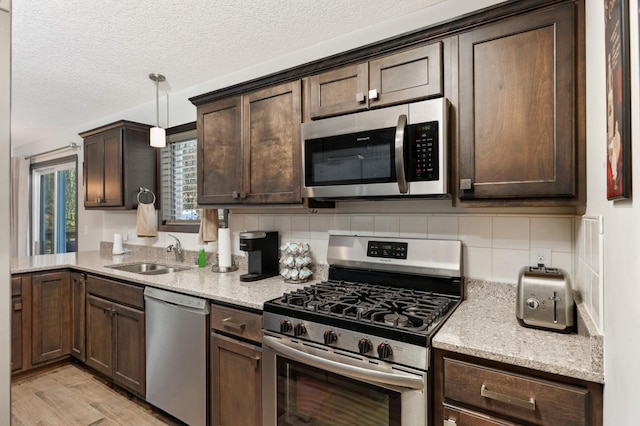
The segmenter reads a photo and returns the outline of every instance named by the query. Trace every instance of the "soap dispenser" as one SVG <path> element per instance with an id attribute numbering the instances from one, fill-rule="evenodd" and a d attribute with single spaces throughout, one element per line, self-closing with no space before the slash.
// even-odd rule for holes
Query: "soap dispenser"
<path id="1" fill-rule="evenodd" d="M 201 269 L 202 268 L 206 266 L 206 254 L 204 248 L 201 247 L 199 251 L 198 258 L 198 265 Z"/>

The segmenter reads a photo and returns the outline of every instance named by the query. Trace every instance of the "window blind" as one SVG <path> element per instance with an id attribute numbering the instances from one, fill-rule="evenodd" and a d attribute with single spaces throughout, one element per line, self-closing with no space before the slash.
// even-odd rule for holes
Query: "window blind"
<path id="1" fill-rule="evenodd" d="M 171 141 L 160 151 L 161 161 L 162 213 L 162 219 L 167 224 L 192 223 L 199 220 L 199 212 L 197 206 L 197 140 L 194 138 L 185 140 Z"/>

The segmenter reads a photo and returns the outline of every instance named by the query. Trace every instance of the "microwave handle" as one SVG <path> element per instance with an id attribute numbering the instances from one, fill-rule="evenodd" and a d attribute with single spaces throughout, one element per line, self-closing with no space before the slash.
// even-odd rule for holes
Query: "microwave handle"
<path id="1" fill-rule="evenodd" d="M 407 116 L 403 114 L 399 116 L 395 136 L 395 165 L 399 191 L 402 195 L 408 193 L 408 186 L 405 174 L 404 162 L 404 138 L 407 121 Z"/>

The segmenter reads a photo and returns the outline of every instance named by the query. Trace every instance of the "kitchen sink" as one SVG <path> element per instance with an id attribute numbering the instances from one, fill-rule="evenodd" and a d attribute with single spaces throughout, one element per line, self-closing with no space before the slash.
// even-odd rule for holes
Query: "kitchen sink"
<path id="1" fill-rule="evenodd" d="M 106 267 L 122 271 L 135 273 L 139 274 L 150 275 L 157 275 L 178 272 L 189 268 L 183 267 L 177 267 L 154 263 L 144 262 L 139 263 L 106 265 Z"/>

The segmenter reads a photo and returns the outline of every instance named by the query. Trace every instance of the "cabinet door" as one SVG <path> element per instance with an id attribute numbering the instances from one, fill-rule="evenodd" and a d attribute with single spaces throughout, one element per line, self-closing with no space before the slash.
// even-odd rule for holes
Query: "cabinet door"
<path id="1" fill-rule="evenodd" d="M 369 85 L 369 102 L 371 108 L 380 107 L 415 101 L 432 97 L 442 96 L 443 92 L 442 63 L 442 44 L 438 42 L 432 44 L 391 55 L 371 61 L 369 65 L 370 80 Z"/>
<path id="2" fill-rule="evenodd" d="M 111 377 L 113 365 L 112 334 L 112 315 L 116 315 L 112 308 L 112 303 L 96 296 L 89 294 L 86 300 L 86 364 L 90 367 L 103 374 Z"/>
<path id="3" fill-rule="evenodd" d="M 11 278 L 12 311 L 11 334 L 11 372 L 22 370 L 23 366 L 23 346 L 25 338 L 25 328 L 23 322 L 23 300 L 22 277 L 15 276 Z"/>
<path id="4" fill-rule="evenodd" d="M 99 207 L 104 196 L 104 146 L 102 136 L 100 134 L 85 138 L 84 143 L 84 207 Z"/>
<path id="5" fill-rule="evenodd" d="M 113 320 L 113 376 L 114 382 L 144 397 L 146 380 L 145 369 L 145 327 L 144 312 L 115 303 L 112 307 L 114 313 Z"/>
<path id="6" fill-rule="evenodd" d="M 69 272 L 55 272 L 51 273 L 37 274 L 32 275 L 32 363 L 35 364 L 69 355 L 70 351 L 71 334 L 70 281 Z"/>
<path id="7" fill-rule="evenodd" d="M 340 67 L 337 69 L 325 72 L 308 78 L 309 106 L 311 118 L 321 118 L 363 110 L 368 108 L 368 63 Z"/>
<path id="8" fill-rule="evenodd" d="M 212 425 L 236 425 L 257 426 L 262 424 L 261 385 L 261 351 L 259 347 L 242 342 L 214 333 L 211 338 L 211 403 Z"/>
<path id="9" fill-rule="evenodd" d="M 100 207 L 116 207 L 124 205 L 123 190 L 123 172 L 122 135 L 122 131 L 118 129 L 103 133 L 104 155 L 104 196 Z"/>
<path id="10" fill-rule="evenodd" d="M 22 361 L 23 328 L 22 323 L 22 297 L 12 297 L 12 315 L 11 322 L 12 320 L 11 345 L 11 371 L 17 371 L 23 368 Z"/>
<path id="11" fill-rule="evenodd" d="M 86 308 L 86 283 L 83 274 L 77 273 L 70 273 L 71 285 L 71 299 L 72 321 L 71 346 L 71 355 L 79 360 L 84 362 L 86 358 L 85 347 L 85 330 L 86 320 L 85 316 Z"/>
<path id="12" fill-rule="evenodd" d="M 300 136 L 301 114 L 301 81 L 296 81 L 264 89 L 244 96 L 243 101 L 244 126 L 243 137 L 244 173 L 244 188 L 247 193 L 248 202 L 253 204 L 286 203 L 301 203 L 301 147 Z"/>
<path id="13" fill-rule="evenodd" d="M 235 97 L 198 107 L 197 114 L 197 129 L 198 147 L 197 152 L 198 204 L 225 204 L 241 202 L 242 186 L 241 97 Z"/>
<path id="14" fill-rule="evenodd" d="M 576 56 L 575 13 L 573 4 L 565 4 L 483 27 L 461 35 L 459 39 L 459 149 L 460 199 L 469 199 L 557 197 L 572 197 L 576 195 L 577 158 L 576 153 Z"/>

